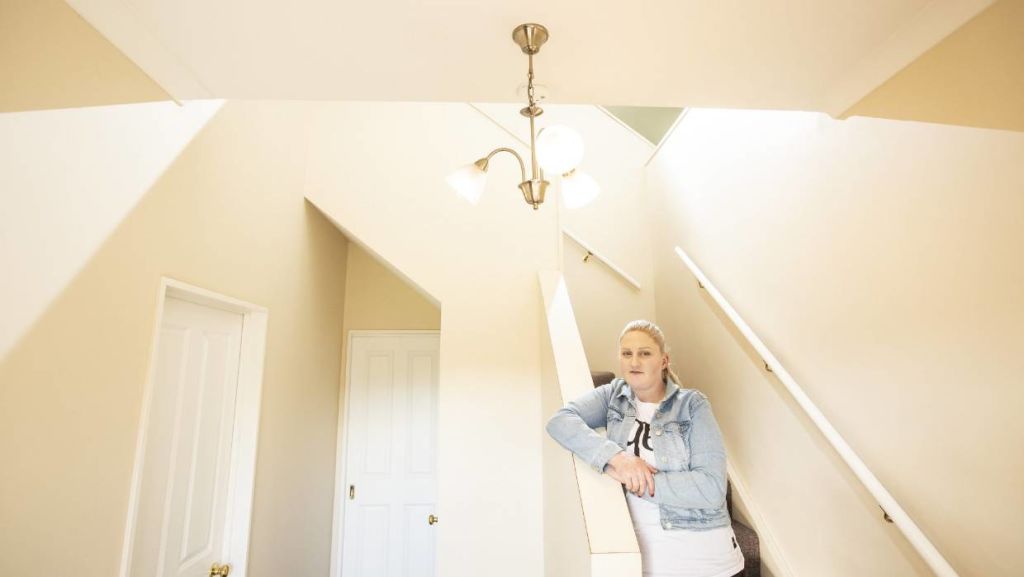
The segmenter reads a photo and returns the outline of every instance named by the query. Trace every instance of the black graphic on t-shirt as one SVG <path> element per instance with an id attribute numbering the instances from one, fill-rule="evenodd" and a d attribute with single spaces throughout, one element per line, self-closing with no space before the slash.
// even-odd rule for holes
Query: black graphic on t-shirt
<path id="1" fill-rule="evenodd" d="M 634 456 L 640 456 L 640 446 L 649 451 L 654 451 L 650 445 L 650 427 L 649 423 L 637 420 L 633 439 L 627 441 L 627 448 L 631 446 L 633 447 Z"/>

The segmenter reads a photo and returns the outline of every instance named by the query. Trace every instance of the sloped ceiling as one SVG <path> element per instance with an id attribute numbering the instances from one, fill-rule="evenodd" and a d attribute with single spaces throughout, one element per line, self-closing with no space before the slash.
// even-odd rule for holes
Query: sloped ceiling
<path id="1" fill-rule="evenodd" d="M 1024 11 L 1024 0 L 1000 0 L 886 82 L 849 110 L 846 116 L 867 116 L 1024 131 Z"/>
<path id="2" fill-rule="evenodd" d="M 61 0 L 0 0 L 0 80 L 0 112 L 21 111 L 168 100 L 169 96 L 136 65 Z"/>
<path id="3" fill-rule="evenodd" d="M 516 91 L 525 79 L 526 59 L 509 38 L 514 26 L 531 20 L 548 26 L 552 38 L 536 59 L 536 74 L 554 102 L 667 107 L 702 106 L 823 110 L 839 114 L 990 4 L 990 0 L 831 0 L 825 3 L 796 0 L 744 1 L 653 0 L 640 4 L 603 1 L 483 0 L 382 0 L 374 2 L 338 2 L 334 0 L 296 0 L 289 3 L 234 0 L 68 0 L 75 9 L 176 98 L 258 98 L 504 102 L 522 100 Z"/>

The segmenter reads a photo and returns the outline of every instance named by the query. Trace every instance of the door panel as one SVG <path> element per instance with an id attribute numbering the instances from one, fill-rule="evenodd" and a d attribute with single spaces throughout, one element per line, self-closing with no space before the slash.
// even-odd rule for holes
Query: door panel
<path id="1" fill-rule="evenodd" d="M 410 388 L 408 414 L 409 425 L 407 439 L 407 473 L 424 475 L 432 478 L 435 472 L 436 454 L 436 393 L 437 389 L 433 374 L 436 369 L 437 356 L 421 352 L 409 353 L 410 375 L 409 384 Z"/>
<path id="2" fill-rule="evenodd" d="M 407 529 L 407 546 L 402 560 L 405 570 L 404 575 L 410 577 L 432 577 L 434 573 L 434 549 L 435 537 L 434 528 L 423 521 L 431 514 L 435 513 L 435 506 L 432 502 L 425 504 L 407 504 L 404 513 L 404 525 Z"/>
<path id="3" fill-rule="evenodd" d="M 358 437 L 365 460 L 365 465 L 363 471 L 364 475 L 380 475 L 386 477 L 390 474 L 392 445 L 392 411 L 393 397 L 396 387 L 394 380 L 395 356 L 389 352 L 373 352 L 366 355 L 367 366 L 366 371 L 365 402 L 365 434 Z"/>
<path id="4" fill-rule="evenodd" d="M 360 508 L 358 513 L 360 521 L 358 525 L 358 531 L 363 535 L 372 537 L 364 541 L 365 547 L 357 554 L 359 559 L 357 575 L 369 577 L 386 577 L 388 573 L 388 552 L 390 516 L 389 507 L 380 505 L 368 505 Z"/>

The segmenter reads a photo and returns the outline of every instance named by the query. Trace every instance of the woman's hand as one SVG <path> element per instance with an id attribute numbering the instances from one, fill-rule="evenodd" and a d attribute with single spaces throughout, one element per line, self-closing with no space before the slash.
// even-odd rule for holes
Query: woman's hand
<path id="1" fill-rule="evenodd" d="M 639 457 L 619 452 L 608 461 L 605 471 L 611 477 L 625 486 L 628 491 L 641 497 L 644 492 L 649 492 L 650 496 L 654 496 L 655 488 L 654 475 L 658 470 Z"/>

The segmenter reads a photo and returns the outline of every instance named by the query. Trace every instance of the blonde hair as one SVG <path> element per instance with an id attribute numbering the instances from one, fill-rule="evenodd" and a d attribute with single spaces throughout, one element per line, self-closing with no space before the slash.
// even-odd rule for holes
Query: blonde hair
<path id="1" fill-rule="evenodd" d="M 645 320 L 634 320 L 626 324 L 619 336 L 619 343 L 630 332 L 638 331 L 647 335 L 653 339 L 661 351 L 666 354 L 669 352 L 668 348 L 665 343 L 665 338 L 663 332 L 655 323 Z M 671 367 L 671 362 L 662 370 L 662 377 L 664 381 L 670 378 L 676 384 L 681 386 L 681 381 Z"/>

